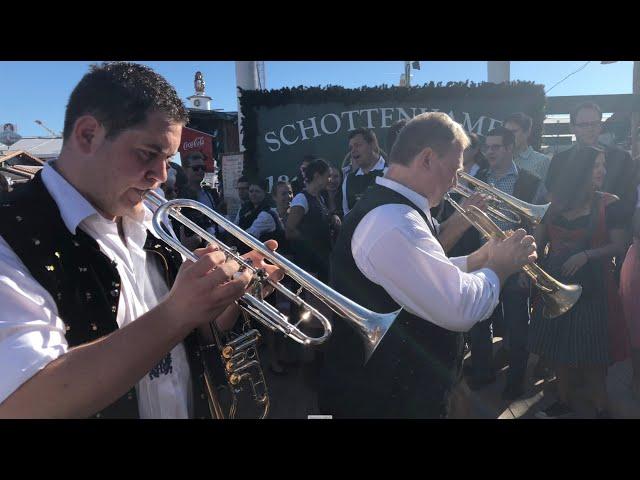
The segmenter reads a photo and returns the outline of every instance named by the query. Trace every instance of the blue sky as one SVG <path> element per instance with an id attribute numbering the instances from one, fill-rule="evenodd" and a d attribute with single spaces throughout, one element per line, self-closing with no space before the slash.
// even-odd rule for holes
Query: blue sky
<path id="1" fill-rule="evenodd" d="M 93 62 L 76 62 L 60 61 L 40 62 L 0 62 L 0 123 L 16 123 L 22 136 L 48 135 L 43 128 L 34 123 L 36 119 L 42 121 L 50 128 L 58 132 L 62 131 L 66 103 L 72 89 Z M 400 61 L 368 61 L 364 62 L 344 61 L 265 61 L 267 89 L 302 85 L 309 86 L 341 85 L 350 88 L 398 83 L 404 64 Z M 235 64 L 231 61 L 182 61 L 144 62 L 169 79 L 183 99 L 193 94 L 193 78 L 196 71 L 203 71 L 206 83 L 206 93 L 213 98 L 213 108 L 229 111 L 237 111 L 235 88 Z M 621 62 L 601 66 L 600 61 L 594 61 L 552 89 L 549 96 L 632 93 L 632 62 Z M 421 70 L 412 70 L 412 84 L 417 85 L 433 81 L 487 81 L 486 61 L 421 61 Z M 548 89 L 568 75 L 585 65 L 586 61 L 511 62 L 511 79 L 533 81 L 544 85 Z"/>

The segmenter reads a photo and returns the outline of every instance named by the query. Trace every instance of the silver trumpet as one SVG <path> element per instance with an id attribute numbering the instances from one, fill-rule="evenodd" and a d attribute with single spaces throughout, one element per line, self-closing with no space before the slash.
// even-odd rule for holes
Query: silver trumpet
<path id="1" fill-rule="evenodd" d="M 229 257 L 237 262 L 242 270 L 247 269 L 254 274 L 248 290 L 237 302 L 244 314 L 243 333 L 229 337 L 218 330 L 213 321 L 210 325 L 214 342 L 221 355 L 227 385 L 232 394 L 232 403 L 228 417 L 233 419 L 237 405 L 237 394 L 242 391 L 242 382 L 248 381 L 256 403 L 264 407 L 262 418 L 267 415 L 269 402 L 267 391 L 257 353 L 257 346 L 260 336 L 258 331 L 249 327 L 248 318 L 254 318 L 273 331 L 279 331 L 289 338 L 303 345 L 318 345 L 323 343 L 331 336 L 332 328 L 330 321 L 320 312 L 301 298 L 302 289 L 306 289 L 340 316 L 344 317 L 359 334 L 364 342 L 366 363 L 373 353 L 401 310 L 385 314 L 373 312 L 357 304 L 326 285 L 279 254 L 271 250 L 258 240 L 215 211 L 196 201 L 188 199 L 167 200 L 150 189 L 145 195 L 145 201 L 155 209 L 152 224 L 156 235 L 192 261 L 197 261 L 197 257 L 174 236 L 170 221 L 170 217 L 191 230 L 208 242 L 217 245 Z M 280 283 L 271 281 L 262 269 L 257 268 L 236 253 L 235 248 L 227 246 L 181 213 L 182 208 L 191 208 L 201 213 L 233 236 L 264 257 L 268 263 L 275 265 L 302 287 L 295 294 Z M 299 307 L 303 313 L 297 323 L 291 325 L 289 318 L 263 300 L 263 288 L 269 285 Z M 212 413 L 215 418 L 226 418 L 215 391 L 215 381 L 205 375 Z M 324 332 L 318 337 L 309 337 L 298 328 L 299 324 L 314 317 L 321 323 Z M 206 367 L 204 373 L 212 373 Z"/>
<path id="2" fill-rule="evenodd" d="M 496 188 L 464 172 L 458 172 L 459 179 L 464 181 L 469 185 L 473 185 L 475 190 L 459 184 L 450 190 L 467 198 L 476 193 L 483 193 L 489 196 L 489 204 L 487 208 L 488 212 L 493 216 L 502 220 L 513 223 L 521 223 L 523 219 L 534 225 L 540 223 L 551 203 L 540 205 L 530 204 L 503 192 Z"/>

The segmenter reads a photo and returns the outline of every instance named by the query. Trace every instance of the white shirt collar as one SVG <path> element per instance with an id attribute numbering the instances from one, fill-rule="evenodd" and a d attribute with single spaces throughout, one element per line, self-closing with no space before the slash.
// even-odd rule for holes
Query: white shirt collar
<path id="1" fill-rule="evenodd" d="M 408 199 L 418 207 L 430 218 L 430 208 L 428 199 L 420 194 L 397 182 L 388 178 L 382 177 L 376 177 L 376 183 L 380 185 L 391 189 L 402 195 Z"/>
<path id="2" fill-rule="evenodd" d="M 61 175 L 47 162 L 42 170 L 42 181 L 56 203 L 60 212 L 62 218 L 66 226 L 71 233 L 75 235 L 77 231 L 77 227 L 85 220 L 94 216 L 106 222 L 111 222 L 101 215 L 82 194 Z M 142 222 L 147 229 L 151 230 L 151 224 L 152 214 L 149 209 L 145 206 L 145 214 Z"/>
<path id="3" fill-rule="evenodd" d="M 383 170 L 386 166 L 383 156 L 379 156 L 379 159 L 372 169 L 369 171 Z M 364 173 L 360 167 L 356 172 L 355 175 L 364 175 Z"/>

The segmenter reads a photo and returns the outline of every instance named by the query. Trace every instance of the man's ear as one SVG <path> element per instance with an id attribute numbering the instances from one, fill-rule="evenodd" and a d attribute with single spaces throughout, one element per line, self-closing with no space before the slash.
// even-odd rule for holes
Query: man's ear
<path id="1" fill-rule="evenodd" d="M 435 157 L 435 151 L 430 147 L 425 147 L 418 155 L 418 161 L 421 165 L 430 170 L 433 161 Z"/>
<path id="2" fill-rule="evenodd" d="M 101 140 L 104 135 L 104 130 L 96 118 L 90 115 L 84 115 L 77 119 L 74 126 L 72 135 L 75 143 L 82 153 L 89 154 L 95 151 Z"/>

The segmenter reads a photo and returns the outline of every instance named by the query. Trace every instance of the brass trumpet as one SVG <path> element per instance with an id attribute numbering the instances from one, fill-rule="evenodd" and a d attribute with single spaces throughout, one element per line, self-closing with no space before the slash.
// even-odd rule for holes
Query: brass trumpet
<path id="1" fill-rule="evenodd" d="M 259 332 L 249 326 L 248 317 L 254 318 L 273 331 L 279 331 L 289 338 L 304 345 L 318 345 L 328 340 L 332 330 L 331 323 L 323 314 L 302 299 L 301 290 L 306 289 L 338 314 L 348 320 L 351 326 L 358 332 L 365 344 L 365 363 L 373 353 L 401 310 L 385 314 L 370 311 L 340 294 L 274 251 L 217 212 L 196 201 L 188 199 L 177 199 L 168 201 L 154 191 L 148 191 L 145 195 L 145 201 L 155 210 L 152 223 L 155 234 L 193 262 L 198 258 L 176 238 L 170 223 L 171 217 L 197 234 L 208 242 L 216 245 L 230 258 L 236 261 L 241 267 L 254 273 L 249 290 L 237 302 L 244 314 L 243 331 L 239 334 L 227 335 L 219 332 L 213 321 L 210 325 L 214 343 L 205 347 L 205 352 L 217 346 L 222 362 L 226 384 L 231 396 L 231 405 L 226 416 L 216 393 L 216 385 L 223 383 L 213 378 L 212 367 L 205 362 L 205 376 L 212 413 L 215 418 L 233 418 L 236 413 L 239 393 L 243 392 L 242 385 L 248 381 L 255 403 L 263 409 L 261 419 L 267 415 L 269 404 L 268 394 L 256 348 L 260 337 Z M 279 283 L 271 281 L 262 269 L 258 269 L 229 247 L 181 213 L 182 208 L 190 208 L 198 211 L 264 257 L 270 263 L 279 267 L 296 282 L 301 285 L 301 289 L 294 293 Z M 299 323 L 291 324 L 288 317 L 263 300 L 262 289 L 267 285 L 271 286 L 301 308 L 303 312 Z M 319 320 L 325 331 L 318 337 L 311 337 L 299 330 L 298 324 L 313 317 Z"/>
<path id="2" fill-rule="evenodd" d="M 532 263 L 521 268 L 533 280 L 536 287 L 542 292 L 543 308 L 543 315 L 547 318 L 554 318 L 570 310 L 580 297 L 583 288 L 576 284 L 565 285 L 552 277 L 536 264 Z M 463 208 L 446 193 L 445 198 L 461 215 L 487 238 L 496 238 L 500 240 L 507 238 L 507 234 L 500 229 L 485 213 L 475 206 Z"/>
<path id="3" fill-rule="evenodd" d="M 534 225 L 539 224 L 549 208 L 550 203 L 543 205 L 534 205 L 523 201 L 511 195 L 507 194 L 492 186 L 462 171 L 457 173 L 460 179 L 475 187 L 475 191 L 461 185 L 457 185 L 450 190 L 467 198 L 475 193 L 486 193 L 490 198 L 487 210 L 495 217 L 508 222 L 515 223 L 521 223 L 523 219 Z"/>

